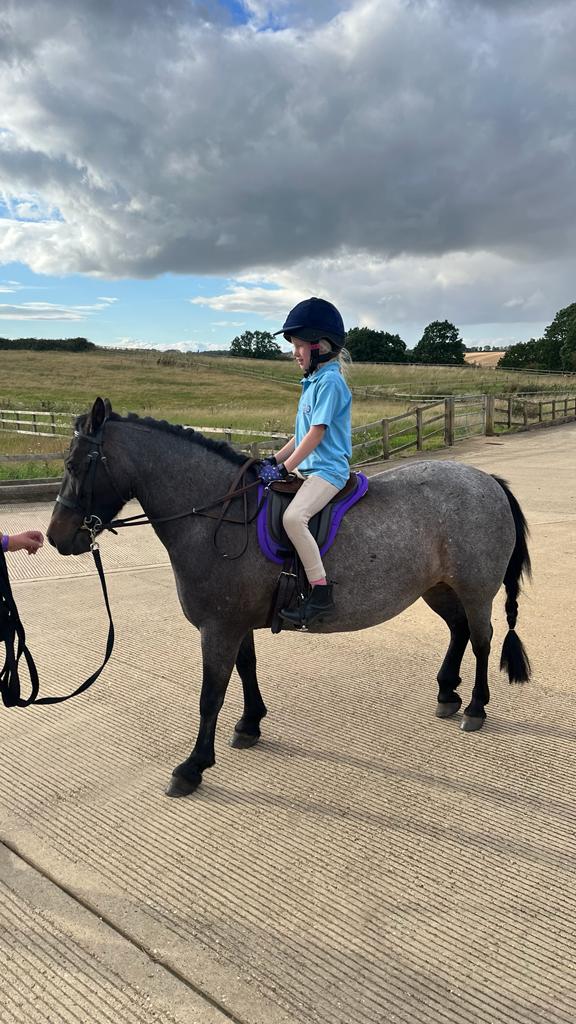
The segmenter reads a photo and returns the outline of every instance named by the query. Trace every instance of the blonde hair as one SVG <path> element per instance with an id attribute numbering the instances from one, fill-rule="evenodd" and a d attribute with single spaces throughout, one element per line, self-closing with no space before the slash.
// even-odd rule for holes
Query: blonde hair
<path id="1" fill-rule="evenodd" d="M 333 358 L 338 361 L 340 370 L 343 376 L 346 378 L 352 361 L 349 351 L 345 348 L 335 351 L 330 342 L 326 339 L 321 339 L 319 343 L 319 349 L 321 354 L 333 353 Z"/>

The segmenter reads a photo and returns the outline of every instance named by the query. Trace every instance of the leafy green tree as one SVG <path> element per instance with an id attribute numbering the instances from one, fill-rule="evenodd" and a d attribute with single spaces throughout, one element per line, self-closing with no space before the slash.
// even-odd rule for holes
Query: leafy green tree
<path id="1" fill-rule="evenodd" d="M 550 344 L 558 355 L 559 366 L 553 368 L 560 368 L 566 370 L 576 370 L 576 302 L 558 311 L 553 321 L 546 329 L 544 337 Z"/>
<path id="2" fill-rule="evenodd" d="M 540 340 L 534 339 L 530 339 L 530 341 L 509 346 L 503 356 L 497 364 L 499 368 L 524 369 L 537 369 L 541 368 L 539 364 L 540 355 L 539 350 Z"/>
<path id="3" fill-rule="evenodd" d="M 465 347 L 457 328 L 451 323 L 447 321 L 434 321 L 425 328 L 423 335 L 412 354 L 414 361 L 433 364 L 462 364 L 466 361 L 464 357 Z"/>
<path id="4" fill-rule="evenodd" d="M 560 370 L 576 371 L 576 302 L 559 311 L 552 322 L 546 329 L 542 338 L 511 346 L 499 363 L 500 367 L 537 369 L 562 371 Z"/>
<path id="5" fill-rule="evenodd" d="M 274 359 L 281 355 L 281 350 L 279 345 L 275 342 L 271 333 L 264 331 L 245 331 L 242 335 L 235 337 L 231 343 L 230 348 L 231 355 L 247 358 Z"/>
<path id="6" fill-rule="evenodd" d="M 355 327 L 349 331 L 346 337 L 346 347 L 355 362 L 404 362 L 406 358 L 406 345 L 399 335 L 377 330 L 372 330 L 366 327 Z"/>

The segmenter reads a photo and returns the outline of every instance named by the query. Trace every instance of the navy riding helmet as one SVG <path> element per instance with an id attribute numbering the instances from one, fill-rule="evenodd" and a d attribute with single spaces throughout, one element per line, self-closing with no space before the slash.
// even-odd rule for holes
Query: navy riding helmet
<path id="1" fill-rule="evenodd" d="M 281 330 L 275 332 L 274 336 L 281 334 L 289 341 L 291 336 L 295 336 L 306 342 L 314 344 L 325 338 L 330 342 L 334 350 L 339 350 L 344 347 L 345 337 L 345 330 L 342 318 L 336 307 L 326 300 L 314 296 L 297 304 L 289 313 Z"/>
<path id="2" fill-rule="evenodd" d="M 325 363 L 343 349 L 346 336 L 343 320 L 335 306 L 330 302 L 312 296 L 291 309 L 281 330 L 275 332 L 274 337 L 282 333 L 288 342 L 294 337 L 309 343 L 311 348 L 310 365 L 303 376 L 307 377 L 317 369 L 320 363 Z M 330 344 L 331 352 L 320 355 L 320 343 L 324 337 Z"/>

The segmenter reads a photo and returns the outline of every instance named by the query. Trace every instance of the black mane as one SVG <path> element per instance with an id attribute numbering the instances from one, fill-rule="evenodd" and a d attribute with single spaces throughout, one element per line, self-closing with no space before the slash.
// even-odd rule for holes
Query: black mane
<path id="1" fill-rule="evenodd" d="M 228 461 L 241 466 L 249 457 L 238 452 L 225 441 L 215 441 L 192 429 L 171 423 L 165 420 L 157 420 L 151 417 L 141 417 L 134 413 L 130 413 L 125 417 L 112 411 L 108 417 L 110 421 L 127 422 L 178 436 L 209 451 L 219 455 Z M 76 419 L 75 427 L 78 431 L 84 427 L 89 414 L 84 414 Z"/>

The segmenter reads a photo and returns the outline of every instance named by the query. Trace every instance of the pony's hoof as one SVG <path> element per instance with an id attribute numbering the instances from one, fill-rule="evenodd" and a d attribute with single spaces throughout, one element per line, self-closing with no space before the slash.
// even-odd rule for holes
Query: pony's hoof
<path id="1" fill-rule="evenodd" d="M 200 772 L 195 778 L 186 778 L 180 775 L 173 775 L 164 793 L 169 797 L 174 798 L 184 797 L 193 793 L 199 786 L 202 781 L 202 776 Z"/>
<path id="2" fill-rule="evenodd" d="M 245 732 L 234 731 L 234 732 L 230 741 L 230 747 L 237 749 L 246 749 L 252 747 L 258 743 L 261 735 L 250 734 Z"/>
<path id="3" fill-rule="evenodd" d="M 464 715 L 460 728 L 465 732 L 475 732 L 481 730 L 485 723 L 485 717 L 475 717 Z"/>
<path id="4" fill-rule="evenodd" d="M 459 711 L 461 706 L 462 701 L 455 701 L 453 702 L 437 703 L 435 712 L 435 716 L 440 719 L 446 719 L 451 717 Z"/>

